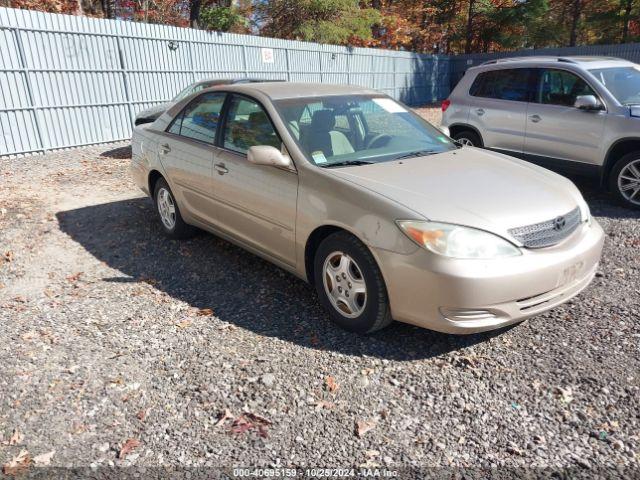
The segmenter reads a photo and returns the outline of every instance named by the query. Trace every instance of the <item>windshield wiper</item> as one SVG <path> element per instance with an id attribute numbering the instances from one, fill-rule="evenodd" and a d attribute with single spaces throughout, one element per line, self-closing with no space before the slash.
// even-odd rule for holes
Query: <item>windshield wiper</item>
<path id="1" fill-rule="evenodd" d="M 394 158 L 393 160 L 397 160 L 416 157 L 429 155 L 434 154 L 439 152 L 435 150 L 418 150 L 416 151 L 410 152 L 399 156 Z"/>
<path id="2" fill-rule="evenodd" d="M 344 161 L 322 165 L 318 165 L 324 168 L 329 168 L 342 166 L 361 165 L 366 165 L 376 163 L 374 162 L 367 161 L 361 160 L 348 160 Z"/>

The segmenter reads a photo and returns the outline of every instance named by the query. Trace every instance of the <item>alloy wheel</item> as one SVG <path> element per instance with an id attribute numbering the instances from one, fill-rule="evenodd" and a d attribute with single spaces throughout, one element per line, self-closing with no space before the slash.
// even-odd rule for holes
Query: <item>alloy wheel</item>
<path id="1" fill-rule="evenodd" d="M 622 168 L 618 177 L 618 188 L 622 196 L 631 203 L 636 205 L 640 205 L 640 159 L 632 160 L 632 161 Z"/>
<path id="2" fill-rule="evenodd" d="M 326 294 L 334 308 L 343 316 L 349 318 L 356 318 L 364 311 L 367 299 L 367 290 L 365 281 L 361 270 L 353 258 L 340 251 L 335 251 L 326 257 L 323 267 L 323 281 Z"/>
<path id="3" fill-rule="evenodd" d="M 469 139 L 465 137 L 462 137 L 457 140 L 459 144 L 463 145 L 464 146 L 474 146 L 473 142 Z"/>
<path id="4" fill-rule="evenodd" d="M 157 205 L 161 220 L 167 229 L 172 230 L 176 224 L 176 211 L 174 199 L 169 191 L 164 188 L 159 188 L 157 196 Z"/>

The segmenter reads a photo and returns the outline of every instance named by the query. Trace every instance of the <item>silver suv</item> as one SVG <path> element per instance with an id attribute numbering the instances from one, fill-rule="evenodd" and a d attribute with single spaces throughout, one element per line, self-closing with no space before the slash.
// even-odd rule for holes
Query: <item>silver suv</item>
<path id="1" fill-rule="evenodd" d="M 450 136 L 464 144 L 488 148 L 526 159 L 547 167 L 575 173 L 596 175 L 625 205 L 640 208 L 640 65 L 620 59 L 603 57 L 523 57 L 493 60 L 469 69 L 442 106 L 443 113 L 442 126 L 449 129 Z"/>

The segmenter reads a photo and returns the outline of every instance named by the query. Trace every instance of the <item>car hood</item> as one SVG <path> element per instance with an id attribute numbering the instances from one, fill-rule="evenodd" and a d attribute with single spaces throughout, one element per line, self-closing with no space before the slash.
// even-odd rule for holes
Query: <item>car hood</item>
<path id="1" fill-rule="evenodd" d="M 470 147 L 439 154 L 376 164 L 331 169 L 335 175 L 378 193 L 407 207 L 426 219 L 474 227 L 510 238 L 509 229 L 550 220 L 569 212 L 581 203 L 582 197 L 576 187 L 567 179 L 545 169 L 505 155 Z"/>
<path id="2" fill-rule="evenodd" d="M 172 102 L 163 103 L 149 108 L 141 111 L 136 115 L 136 118 L 156 119 L 169 108 L 172 104 Z"/>

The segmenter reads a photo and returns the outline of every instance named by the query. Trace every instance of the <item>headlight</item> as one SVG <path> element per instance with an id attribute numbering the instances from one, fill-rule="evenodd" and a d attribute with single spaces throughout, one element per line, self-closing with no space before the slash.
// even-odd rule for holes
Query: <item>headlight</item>
<path id="1" fill-rule="evenodd" d="M 517 247 L 500 237 L 484 231 L 456 225 L 423 221 L 398 221 L 397 224 L 408 237 L 420 246 L 425 248 L 434 253 L 448 257 L 464 259 L 487 259 L 522 255 Z"/>

